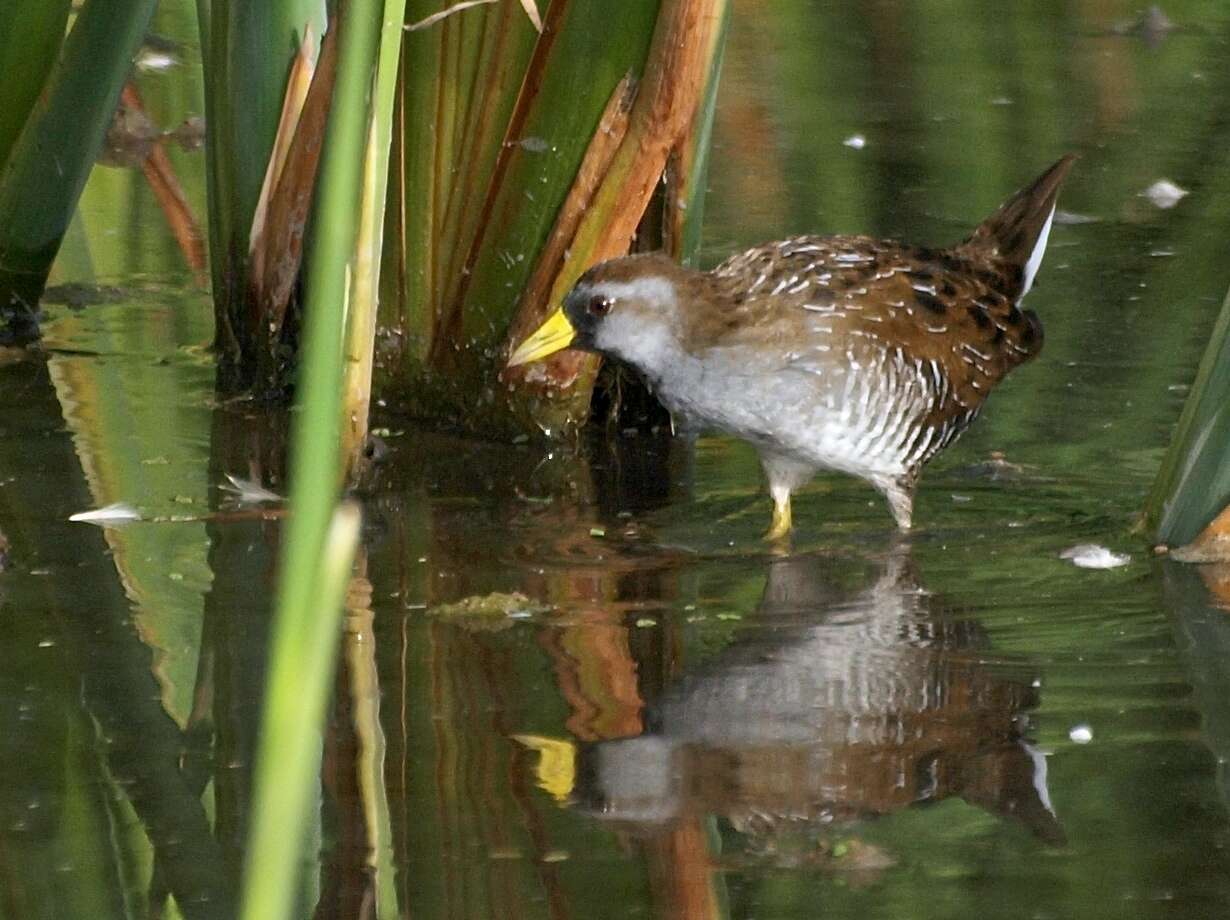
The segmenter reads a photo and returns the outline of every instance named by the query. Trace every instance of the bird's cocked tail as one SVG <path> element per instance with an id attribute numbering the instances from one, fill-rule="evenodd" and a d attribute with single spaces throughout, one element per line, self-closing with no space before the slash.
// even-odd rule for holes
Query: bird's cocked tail
<path id="1" fill-rule="evenodd" d="M 1017 193 L 977 227 L 956 250 L 1000 259 L 1008 270 L 1006 279 L 1009 290 L 1004 292 L 1017 301 L 1029 291 L 1042 260 L 1054 215 L 1060 186 L 1077 158 L 1070 154 L 1060 159 L 1031 184 Z"/>

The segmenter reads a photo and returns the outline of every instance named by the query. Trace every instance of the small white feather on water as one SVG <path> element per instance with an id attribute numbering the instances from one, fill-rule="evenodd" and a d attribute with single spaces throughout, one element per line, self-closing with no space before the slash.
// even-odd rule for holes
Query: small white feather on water
<path id="1" fill-rule="evenodd" d="M 96 524 L 101 526 L 116 525 L 141 520 L 141 514 L 133 507 L 125 503 L 114 503 L 103 507 L 92 510 L 75 513 L 68 518 L 69 522 L 79 522 Z"/>
<path id="2" fill-rule="evenodd" d="M 1060 558 L 1070 561 L 1075 565 L 1082 568 L 1099 569 L 1107 569 L 1120 567 L 1128 564 L 1131 559 L 1130 555 L 1116 553 L 1105 547 L 1097 544 L 1080 544 L 1065 549 L 1059 554 Z"/>
<path id="3" fill-rule="evenodd" d="M 1155 182 L 1141 194 L 1159 209 L 1168 209 L 1173 207 L 1184 197 L 1189 194 L 1188 190 L 1182 188 L 1168 179 L 1163 178 Z"/>
<path id="4" fill-rule="evenodd" d="M 1093 730 L 1088 724 L 1082 723 L 1072 727 L 1069 732 L 1069 737 L 1072 742 L 1079 744 L 1087 744 L 1093 740 Z"/>
<path id="5" fill-rule="evenodd" d="M 265 488 L 259 482 L 244 479 L 228 473 L 224 477 L 229 481 L 220 485 L 220 489 L 236 496 L 241 504 L 257 504 L 269 502 L 275 503 L 284 501 L 283 496 Z"/>

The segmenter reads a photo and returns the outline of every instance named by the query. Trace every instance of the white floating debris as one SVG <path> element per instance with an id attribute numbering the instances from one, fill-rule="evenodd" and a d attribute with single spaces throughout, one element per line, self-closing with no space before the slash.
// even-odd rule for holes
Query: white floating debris
<path id="1" fill-rule="evenodd" d="M 130 505 L 123 503 L 114 503 L 104 507 L 71 515 L 68 520 L 74 522 L 94 523 L 101 526 L 114 525 L 141 520 L 141 514 Z"/>
<path id="2" fill-rule="evenodd" d="M 1189 194 L 1188 190 L 1182 188 L 1168 179 L 1163 178 L 1155 182 L 1141 194 L 1159 209 L 1168 209 L 1173 207 L 1184 197 Z"/>
<path id="3" fill-rule="evenodd" d="M 281 502 L 285 499 L 278 494 L 265 488 L 258 482 L 251 480 L 246 480 L 228 473 L 224 477 L 229 481 L 220 485 L 221 489 L 237 496 L 241 504 L 257 504 L 267 502 Z"/>
<path id="4" fill-rule="evenodd" d="M 1091 728 L 1088 724 L 1082 723 L 1072 727 L 1069 731 L 1069 737 L 1072 742 L 1079 744 L 1087 744 L 1093 740 L 1093 733 Z"/>
<path id="5" fill-rule="evenodd" d="M 549 148 L 549 144 L 544 138 L 533 136 L 529 136 L 510 143 L 510 146 L 517 146 L 529 152 L 536 153 L 541 153 L 546 152 Z"/>
<path id="6" fill-rule="evenodd" d="M 179 64 L 179 60 L 174 55 L 167 52 L 146 47 L 139 52 L 134 62 L 137 68 L 142 71 L 154 73 L 166 71 Z"/>
<path id="7" fill-rule="evenodd" d="M 1081 225 L 1101 222 L 1102 218 L 1097 216 L 1058 209 L 1054 213 L 1053 220 L 1056 225 Z"/>
<path id="8" fill-rule="evenodd" d="M 842 141 L 843 145 L 856 150 L 864 149 L 866 145 L 866 139 L 864 135 L 855 133 Z"/>
<path id="9" fill-rule="evenodd" d="M 1131 559 L 1130 555 L 1116 553 L 1105 547 L 1097 544 L 1080 544 L 1065 549 L 1059 554 L 1060 558 L 1070 561 L 1075 565 L 1082 568 L 1099 569 L 1106 569 L 1120 567 L 1128 564 Z"/>

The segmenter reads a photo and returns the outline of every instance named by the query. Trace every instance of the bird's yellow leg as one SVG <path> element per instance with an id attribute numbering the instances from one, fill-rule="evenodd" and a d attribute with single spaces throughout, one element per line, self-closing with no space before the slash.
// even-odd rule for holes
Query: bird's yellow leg
<path id="1" fill-rule="evenodd" d="M 792 529 L 791 501 L 789 492 L 773 490 L 774 507 L 772 517 L 771 526 L 764 536 L 765 540 L 774 542 L 782 540 L 788 537 Z"/>

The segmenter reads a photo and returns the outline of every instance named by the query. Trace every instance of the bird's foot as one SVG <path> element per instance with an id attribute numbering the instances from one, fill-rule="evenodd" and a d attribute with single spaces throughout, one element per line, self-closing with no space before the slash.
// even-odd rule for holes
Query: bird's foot
<path id="1" fill-rule="evenodd" d="M 764 540 L 769 542 L 780 543 L 788 539 L 792 530 L 792 518 L 790 502 L 788 496 L 784 503 L 775 502 L 770 529 L 764 535 Z"/>

